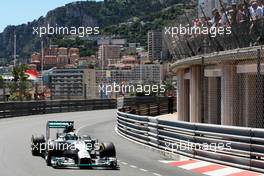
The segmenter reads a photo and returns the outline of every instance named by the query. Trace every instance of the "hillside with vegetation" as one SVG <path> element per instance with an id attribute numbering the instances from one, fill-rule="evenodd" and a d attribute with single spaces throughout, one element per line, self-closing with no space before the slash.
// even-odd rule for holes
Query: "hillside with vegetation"
<path id="1" fill-rule="evenodd" d="M 126 38 L 130 42 L 140 42 L 143 46 L 146 45 L 146 35 L 148 30 L 153 30 L 162 29 L 162 26 L 170 23 L 178 16 L 183 14 L 185 9 L 191 9 L 195 7 L 194 1 L 189 0 L 111 0 L 99 1 L 101 2 L 89 1 L 83 1 L 71 3 L 48 12 L 46 16 L 25 24 L 14 26 L 7 26 L 4 31 L 0 35 L 0 58 L 12 58 L 14 38 L 14 32 L 17 36 L 17 53 L 19 54 L 19 58 L 28 58 L 33 51 L 39 51 L 41 44 L 41 37 L 32 34 L 34 26 L 44 26 L 48 24 L 62 26 L 72 26 L 76 27 L 83 26 L 99 26 L 101 35 L 109 35 L 114 36 L 117 38 Z M 96 42 L 87 40 L 80 38 L 70 39 L 63 36 L 46 36 L 44 42 L 65 47 L 77 47 L 81 48 L 81 56 L 94 54 L 96 50 Z"/>

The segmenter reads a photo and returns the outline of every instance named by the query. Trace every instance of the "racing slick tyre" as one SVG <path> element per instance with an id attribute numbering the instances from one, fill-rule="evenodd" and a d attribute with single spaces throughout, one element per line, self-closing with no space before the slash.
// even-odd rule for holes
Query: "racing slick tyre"
<path id="1" fill-rule="evenodd" d="M 48 149 L 46 151 L 45 156 L 46 164 L 47 166 L 51 166 L 52 165 L 51 161 L 53 155 L 54 156 L 55 153 L 56 155 L 56 143 L 52 142 L 49 142 L 48 145 Z"/>
<path id="2" fill-rule="evenodd" d="M 116 152 L 114 144 L 112 142 L 106 143 L 108 142 L 104 142 L 104 144 L 103 142 L 101 146 L 102 148 L 100 154 L 100 155 L 102 158 L 105 157 L 110 157 L 115 158 L 116 156 Z"/>
<path id="3" fill-rule="evenodd" d="M 49 166 L 53 165 L 51 163 L 52 154 L 52 151 L 48 151 L 45 158 L 46 162 L 47 167 L 48 166 Z"/>
<path id="4" fill-rule="evenodd" d="M 44 135 L 37 136 L 33 135 L 32 134 L 31 141 L 31 151 L 33 156 L 41 156 L 42 154 L 40 149 L 42 144 L 45 144 L 45 139 Z"/>

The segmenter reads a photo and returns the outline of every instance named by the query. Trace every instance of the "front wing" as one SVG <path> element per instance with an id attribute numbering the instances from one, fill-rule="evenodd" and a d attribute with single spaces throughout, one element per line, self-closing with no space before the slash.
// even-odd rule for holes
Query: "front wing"
<path id="1" fill-rule="evenodd" d="M 117 159 L 115 158 L 111 158 L 97 159 L 93 159 L 91 163 L 87 164 L 77 164 L 73 159 L 64 157 L 52 157 L 51 163 L 52 167 L 57 168 L 62 168 L 69 167 L 74 168 L 87 167 L 91 168 L 95 167 L 112 168 L 118 168 Z"/>

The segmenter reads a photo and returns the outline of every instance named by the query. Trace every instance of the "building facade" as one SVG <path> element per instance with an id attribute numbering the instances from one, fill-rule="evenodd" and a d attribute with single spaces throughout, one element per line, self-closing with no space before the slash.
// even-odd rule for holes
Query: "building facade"
<path id="1" fill-rule="evenodd" d="M 98 45 L 118 45 L 122 46 L 126 45 L 126 39 L 119 39 L 105 38 L 100 38 L 102 39 L 98 39 L 97 42 Z"/>
<path id="2" fill-rule="evenodd" d="M 59 48 L 55 46 L 56 47 L 52 47 L 46 48 L 44 50 L 43 65 L 44 69 L 49 69 L 53 67 L 64 67 L 67 65 L 73 65 L 77 63 L 79 58 L 80 58 L 80 53 L 78 48 L 65 48 L 61 47 Z M 41 53 L 34 52 L 31 56 L 31 63 L 36 65 L 39 70 L 42 63 L 42 57 Z"/>
<path id="3" fill-rule="evenodd" d="M 96 98 L 96 85 L 95 70 L 93 69 L 54 69 L 50 75 L 49 73 L 51 90 L 51 95 L 53 99 L 81 99 L 90 98 L 88 99 Z"/>
<path id="4" fill-rule="evenodd" d="M 164 78 L 163 69 L 163 65 L 159 64 L 138 64 L 136 65 L 135 65 L 129 69 L 121 69 L 101 70 L 97 70 L 96 73 L 97 71 L 96 81 L 98 85 L 101 83 L 111 83 L 115 82 L 121 84 L 121 83 L 138 84 L 142 83 L 145 84 L 161 84 Z"/>
<path id="5" fill-rule="evenodd" d="M 120 61 L 121 49 L 119 45 L 100 45 L 99 47 L 98 54 L 98 58 L 100 67 L 103 69 L 107 68 L 109 65 L 116 64 Z"/>
<path id="6" fill-rule="evenodd" d="M 160 60 L 162 57 L 162 32 L 160 31 L 149 31 L 148 34 L 148 58 L 151 60 Z"/>

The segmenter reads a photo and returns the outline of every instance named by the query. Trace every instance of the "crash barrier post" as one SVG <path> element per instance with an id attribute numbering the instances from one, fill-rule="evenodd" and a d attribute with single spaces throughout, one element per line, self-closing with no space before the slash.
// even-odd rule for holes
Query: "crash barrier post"
<path id="1" fill-rule="evenodd" d="M 170 97 L 172 96 L 168 97 L 168 114 L 173 114 L 173 109 L 174 105 L 173 100 L 174 102 L 174 97 Z"/>
<path id="2" fill-rule="evenodd" d="M 85 111 L 90 110 L 111 109 L 117 108 L 116 107 L 116 100 L 114 99 L 103 99 L 105 100 L 97 99 L 93 99 L 91 100 L 60 100 L 44 101 L 12 102 L 6 102 L 0 103 L 0 118 L 23 116 L 41 114 L 55 113 L 64 112 Z"/>
<path id="3" fill-rule="evenodd" d="M 156 148 L 168 152 L 175 154 L 179 154 L 198 159 L 206 160 L 212 162 L 241 168 L 259 172 L 264 172 L 264 129 L 247 128 L 241 127 L 227 126 L 207 124 L 183 122 L 181 121 L 172 121 L 161 119 L 157 117 L 142 116 L 128 113 L 117 110 L 117 129 L 119 133 L 133 140 Z"/>

